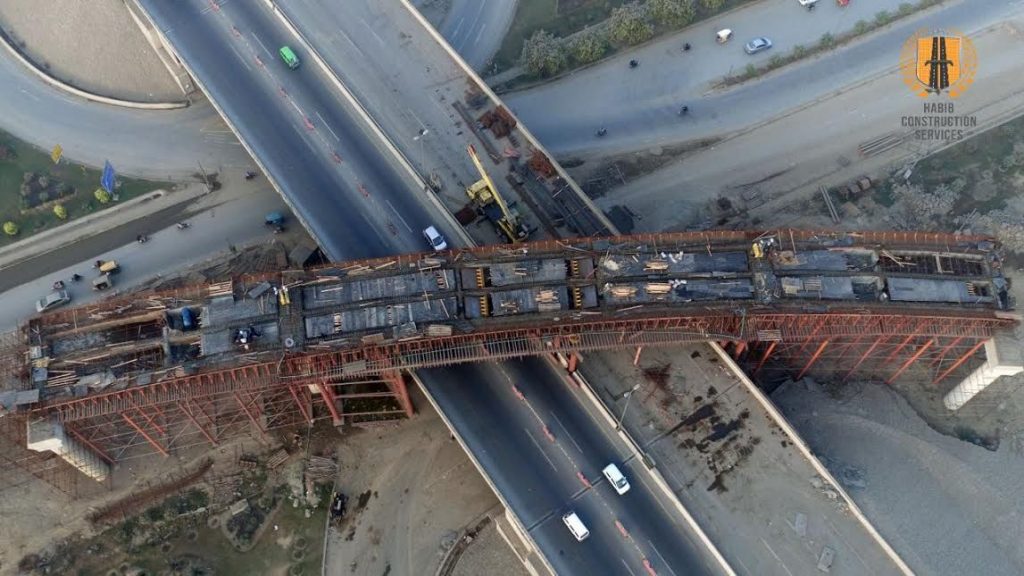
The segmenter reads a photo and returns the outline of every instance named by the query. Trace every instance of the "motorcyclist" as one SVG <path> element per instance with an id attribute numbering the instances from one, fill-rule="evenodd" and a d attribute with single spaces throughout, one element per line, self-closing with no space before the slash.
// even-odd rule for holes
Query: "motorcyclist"
<path id="1" fill-rule="evenodd" d="M 629 63 L 630 68 L 634 68 L 638 66 L 638 61 L 635 59 L 631 59 Z"/>
<path id="2" fill-rule="evenodd" d="M 683 49 L 685 51 L 689 51 L 691 48 L 690 42 L 689 44 L 688 42 L 684 44 Z"/>
<path id="3" fill-rule="evenodd" d="M 687 114 L 689 109 L 688 106 L 685 105 L 681 107 L 679 111 L 679 115 L 685 115 Z"/>

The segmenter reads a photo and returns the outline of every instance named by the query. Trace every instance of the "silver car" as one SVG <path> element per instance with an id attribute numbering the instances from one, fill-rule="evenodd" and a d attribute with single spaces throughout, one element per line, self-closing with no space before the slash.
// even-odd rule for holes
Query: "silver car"
<path id="1" fill-rule="evenodd" d="M 71 299 L 67 291 L 65 290 L 55 290 L 43 298 L 38 300 L 36 304 L 37 312 L 44 312 L 63 305 L 69 303 Z"/>
<path id="2" fill-rule="evenodd" d="M 762 51 L 770 49 L 773 45 L 770 39 L 763 37 L 757 37 L 748 42 L 744 47 L 745 52 L 752 55 Z"/>

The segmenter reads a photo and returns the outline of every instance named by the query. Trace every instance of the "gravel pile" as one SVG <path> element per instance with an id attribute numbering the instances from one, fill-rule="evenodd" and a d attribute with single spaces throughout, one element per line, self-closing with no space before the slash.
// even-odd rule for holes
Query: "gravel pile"
<path id="1" fill-rule="evenodd" d="M 1024 501 L 1020 497 L 1021 480 L 1024 476 L 1024 460 L 1012 451 L 1011 442 L 1004 442 L 995 453 L 934 431 L 891 389 L 877 385 L 847 386 L 839 399 L 829 397 L 812 383 L 783 386 L 772 397 L 811 447 L 839 478 L 855 479 L 845 487 L 871 521 L 918 574 L 1010 576 L 1024 573 L 1024 548 L 1019 543 L 1024 530 Z"/>

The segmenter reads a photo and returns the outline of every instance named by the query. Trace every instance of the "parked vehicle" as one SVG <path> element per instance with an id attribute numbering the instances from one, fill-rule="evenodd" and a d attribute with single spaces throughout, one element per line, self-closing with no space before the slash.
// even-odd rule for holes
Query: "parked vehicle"
<path id="1" fill-rule="evenodd" d="M 97 262 L 98 266 L 97 266 L 101 274 L 114 274 L 120 271 L 119 266 L 117 262 L 113 260 L 107 261 L 98 260 Z"/>
<path id="2" fill-rule="evenodd" d="M 55 290 L 43 298 L 39 299 L 36 304 L 36 310 L 40 313 L 45 312 L 66 304 L 70 302 L 71 300 L 70 296 L 66 290 Z"/>
<path id="3" fill-rule="evenodd" d="M 176 226 L 178 230 L 184 230 L 189 228 L 190 224 L 187 222 L 182 221 L 177 223 Z"/>
<path id="4" fill-rule="evenodd" d="M 448 248 L 446 240 L 442 234 L 433 226 L 430 226 L 423 230 L 423 234 L 430 246 L 436 251 L 442 251 Z"/>
<path id="5" fill-rule="evenodd" d="M 731 38 L 734 32 L 730 29 L 721 29 L 716 34 L 716 41 L 721 44 L 728 42 Z"/>
<path id="6" fill-rule="evenodd" d="M 103 274 L 96 278 L 92 282 L 92 289 L 98 291 L 102 291 L 108 289 L 112 287 L 112 282 L 110 274 Z"/>
<path id="7" fill-rule="evenodd" d="M 265 217 L 265 225 L 269 227 L 273 228 L 275 234 L 284 232 L 285 228 L 284 229 L 285 218 L 280 212 L 270 212 Z"/>
<path id="8" fill-rule="evenodd" d="M 744 47 L 745 52 L 751 55 L 770 49 L 773 45 L 770 39 L 763 37 L 757 37 L 748 42 Z"/>

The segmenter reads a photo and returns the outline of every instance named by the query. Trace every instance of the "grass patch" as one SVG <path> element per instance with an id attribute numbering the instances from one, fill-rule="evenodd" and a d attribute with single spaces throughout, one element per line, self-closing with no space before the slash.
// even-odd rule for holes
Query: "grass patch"
<path id="1" fill-rule="evenodd" d="M 114 201 L 103 207 L 92 194 L 99 186 L 101 171 L 63 161 L 58 165 L 54 165 L 48 151 L 43 151 L 0 130 L 0 146 L 5 152 L 0 160 L 0 222 L 13 221 L 20 227 L 20 233 L 16 236 L 0 235 L 0 246 L 28 237 L 35 233 L 115 204 Z M 119 186 L 115 191 L 121 203 L 127 200 L 157 189 L 170 187 L 172 183 L 126 178 L 118 178 Z M 22 189 L 25 173 L 33 173 L 41 177 L 34 184 L 38 189 L 40 181 L 49 183 L 46 189 L 49 202 L 37 208 L 26 209 Z M 62 221 L 55 216 L 52 202 L 58 199 L 56 188 L 61 185 L 66 194 L 60 200 L 67 212 L 67 220 Z"/>

